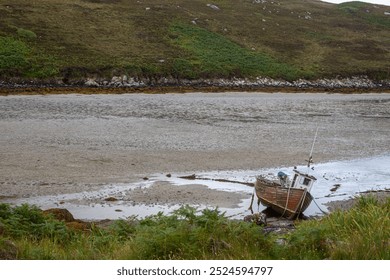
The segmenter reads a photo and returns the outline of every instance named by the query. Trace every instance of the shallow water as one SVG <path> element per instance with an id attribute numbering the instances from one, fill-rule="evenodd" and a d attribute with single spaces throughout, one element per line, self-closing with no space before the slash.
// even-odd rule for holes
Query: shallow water
<path id="1" fill-rule="evenodd" d="M 242 200 L 238 207 L 230 208 L 218 207 L 219 210 L 234 219 L 240 219 L 249 214 L 248 208 L 250 204 L 253 188 L 243 184 L 215 181 L 215 179 L 223 179 L 242 182 L 254 182 L 256 175 L 276 176 L 277 172 L 282 171 L 291 176 L 293 167 L 282 167 L 271 169 L 205 172 L 195 174 L 200 179 L 192 180 L 184 179 L 179 177 L 187 174 L 174 174 L 169 178 L 164 174 L 156 174 L 148 180 L 130 184 L 110 185 L 98 191 L 48 196 L 34 197 L 15 200 L 9 200 L 16 204 L 27 203 L 37 205 L 45 209 L 56 207 L 62 207 L 58 201 L 62 201 L 66 207 L 76 218 L 89 220 L 126 218 L 132 216 L 143 217 L 161 212 L 168 214 L 182 206 L 174 203 L 164 204 L 155 203 L 151 204 L 143 204 L 119 200 L 115 202 L 104 202 L 103 198 L 113 196 L 117 197 L 125 196 L 128 191 L 137 188 L 147 188 L 157 181 L 167 181 L 177 186 L 192 184 L 205 184 L 208 188 L 222 191 L 245 194 L 247 198 Z M 345 161 L 339 161 L 317 164 L 314 169 L 309 171 L 317 180 L 311 192 L 315 200 L 304 213 L 307 216 L 314 216 L 323 215 L 322 211 L 327 211 L 326 203 L 338 200 L 343 200 L 358 196 L 361 192 L 370 191 L 390 190 L 390 155 Z M 206 208 L 216 208 L 200 204 L 192 205 L 200 210 Z M 307 171 L 307 166 L 298 166 L 298 170 Z M 265 210 L 262 205 L 258 209 L 255 203 L 253 210 Z M 341 185 L 336 191 L 331 191 L 335 184 Z M 85 205 L 79 201 L 91 201 Z"/>

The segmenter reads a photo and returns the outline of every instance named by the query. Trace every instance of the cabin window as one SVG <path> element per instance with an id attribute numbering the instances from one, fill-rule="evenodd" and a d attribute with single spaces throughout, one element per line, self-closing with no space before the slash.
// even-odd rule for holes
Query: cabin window
<path id="1" fill-rule="evenodd" d="M 302 183 L 303 185 L 308 186 L 310 184 L 311 180 L 307 178 L 304 178 L 303 182 Z"/>

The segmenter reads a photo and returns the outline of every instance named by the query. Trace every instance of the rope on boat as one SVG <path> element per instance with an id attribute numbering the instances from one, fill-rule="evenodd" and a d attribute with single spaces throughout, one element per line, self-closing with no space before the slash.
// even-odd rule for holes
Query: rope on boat
<path id="1" fill-rule="evenodd" d="M 284 208 L 284 210 L 281 216 L 282 217 L 283 217 L 287 209 L 288 205 L 289 198 L 290 194 L 291 186 L 289 186 L 288 191 L 287 199 L 286 200 L 286 204 Z"/>
<path id="2" fill-rule="evenodd" d="M 254 188 L 251 199 L 251 201 L 250 205 L 248 209 L 249 210 L 251 211 L 251 214 L 253 214 L 253 208 L 252 207 L 254 199 L 255 192 L 255 188 Z"/>
<path id="3" fill-rule="evenodd" d="M 307 192 L 308 192 L 307 189 L 304 189 L 304 194 L 302 198 L 301 196 L 301 199 L 299 203 L 300 203 L 299 209 L 300 210 L 295 212 L 298 213 L 298 214 L 296 218 L 297 220 L 299 216 L 299 214 L 300 214 L 304 203 L 306 198 Z"/>
<path id="4" fill-rule="evenodd" d="M 329 212 L 323 211 L 320 206 L 319 206 L 313 196 L 312 202 L 313 201 L 320 211 L 324 214 L 329 214 Z"/>

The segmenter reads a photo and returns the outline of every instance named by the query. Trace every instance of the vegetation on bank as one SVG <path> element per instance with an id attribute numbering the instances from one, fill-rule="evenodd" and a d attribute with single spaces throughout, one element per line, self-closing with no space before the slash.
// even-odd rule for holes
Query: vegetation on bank
<path id="1" fill-rule="evenodd" d="M 11 77 L 19 77 L 39 79 L 56 76 L 59 72 L 56 62 L 54 57 L 48 56 L 44 53 L 33 49 L 28 42 L 20 38 L 30 39 L 28 38 L 34 38 L 35 33 L 22 29 L 18 29 L 18 33 L 21 38 L 8 37 L 0 37 L 0 76 Z"/>
<path id="2" fill-rule="evenodd" d="M 344 76 L 365 75 L 374 80 L 390 79 L 390 50 L 388 38 L 390 20 L 387 7 L 354 1 L 337 5 L 319 1 L 283 0 L 267 2 L 246 0 L 229 1 L 217 0 L 213 2 L 217 8 L 212 8 L 206 0 L 188 1 L 154 0 L 136 1 L 114 0 L 97 1 L 93 0 L 57 1 L 38 0 L 33 2 L 25 0 L 0 3 L 0 80 L 19 80 L 59 80 L 67 84 L 90 77 L 110 78 L 115 75 L 154 79 L 165 77 L 194 79 L 244 77 L 269 77 L 289 80 Z"/>
<path id="3" fill-rule="evenodd" d="M 262 76 L 274 78 L 282 78 L 288 80 L 294 80 L 304 75 L 299 69 L 287 64 L 279 62 L 274 58 L 269 55 L 249 50 L 229 40 L 225 37 L 221 35 L 213 33 L 203 28 L 188 24 L 177 23 L 171 26 L 170 32 L 173 44 L 188 52 L 189 59 L 178 58 L 173 61 L 173 68 L 174 76 L 180 78 L 194 79 L 200 77 L 255 77 Z"/>
<path id="4" fill-rule="evenodd" d="M 101 227 L 93 224 L 87 229 L 82 230 L 55 219 L 33 206 L 25 205 L 13 207 L 7 204 L 0 204 L 0 258 L 5 259 L 116 259 L 390 259 L 389 243 L 390 237 L 390 198 L 382 204 L 372 197 L 362 197 L 354 208 L 346 212 L 335 212 L 319 220 L 297 221 L 295 230 L 286 234 L 264 233 L 263 228 L 254 224 L 241 221 L 230 220 L 217 210 L 204 210 L 200 213 L 193 208 L 186 206 L 169 215 L 158 214 L 139 220 L 132 218 L 116 221 L 108 227 Z"/>

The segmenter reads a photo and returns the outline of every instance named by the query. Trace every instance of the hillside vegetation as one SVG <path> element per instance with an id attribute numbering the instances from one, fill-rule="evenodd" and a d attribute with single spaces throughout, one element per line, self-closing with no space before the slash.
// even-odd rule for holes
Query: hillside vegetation
<path id="1" fill-rule="evenodd" d="M 131 77 L 191 79 L 246 77 L 268 77 L 288 80 L 345 77 L 365 75 L 374 80 L 390 79 L 390 14 L 390 7 L 359 2 L 352 2 L 336 5 L 314 0 L 234 0 L 216 0 L 212 2 L 205 0 L 182 1 L 176 0 L 72 0 L 5 0 L 0 2 L 0 79 L 10 81 L 17 79 L 60 80 L 66 83 L 83 78 L 111 77 L 115 75 L 126 75 Z"/>

